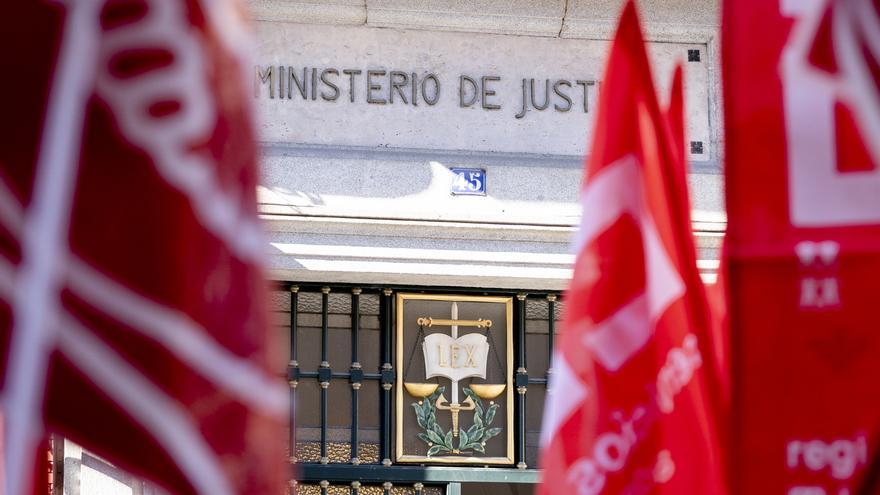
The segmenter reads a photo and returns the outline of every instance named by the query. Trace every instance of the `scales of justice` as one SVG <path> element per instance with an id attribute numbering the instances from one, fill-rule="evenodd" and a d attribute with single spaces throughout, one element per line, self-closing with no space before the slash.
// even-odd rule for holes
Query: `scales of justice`
<path id="1" fill-rule="evenodd" d="M 412 405 L 416 411 L 419 424 L 426 432 L 418 435 L 429 445 L 428 455 L 444 452 L 460 455 L 464 449 L 485 452 L 485 442 L 500 432 L 501 428 L 489 428 L 498 406 L 492 401 L 505 391 L 506 384 L 471 383 L 462 391 L 466 397 L 461 401 L 459 382 L 468 378 L 479 378 L 485 380 L 489 352 L 492 347 L 502 374 L 505 370 L 493 346 L 490 347 L 492 321 L 488 319 L 466 320 L 459 319 L 458 303 L 452 302 L 450 319 L 418 317 L 419 333 L 410 356 L 410 363 L 421 339 L 427 379 L 441 377 L 451 380 L 450 401 L 445 396 L 445 387 L 441 388 L 439 383 L 425 383 L 404 381 L 404 388 L 412 396 L 420 400 Z M 453 429 L 446 433 L 435 422 L 435 411 L 450 411 Z M 474 424 L 466 430 L 460 427 L 459 415 L 463 411 L 475 411 Z M 450 327 L 450 334 L 439 332 L 424 336 L 424 328 Z M 486 333 L 469 333 L 459 337 L 459 327 L 477 327 Z M 490 408 L 484 408 L 480 399 L 490 401 Z M 459 439 L 456 446 L 453 437 Z"/>

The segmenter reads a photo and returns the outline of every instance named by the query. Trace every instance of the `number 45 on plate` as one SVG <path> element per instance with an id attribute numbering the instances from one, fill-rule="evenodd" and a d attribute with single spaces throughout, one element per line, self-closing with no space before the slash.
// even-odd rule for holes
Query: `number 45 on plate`
<path id="1" fill-rule="evenodd" d="M 450 168 L 453 175 L 451 187 L 451 193 L 454 195 L 486 195 L 486 173 L 484 169 L 470 168 Z"/>

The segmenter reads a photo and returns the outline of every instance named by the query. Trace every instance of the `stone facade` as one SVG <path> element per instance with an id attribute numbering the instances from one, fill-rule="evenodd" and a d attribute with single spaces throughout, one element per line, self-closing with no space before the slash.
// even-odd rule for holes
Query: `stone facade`
<path id="1" fill-rule="evenodd" d="M 263 116 L 263 177 L 259 191 L 260 210 L 267 225 L 270 276 L 277 281 L 435 286 L 535 290 L 563 290 L 575 260 L 568 247 L 579 220 L 578 196 L 589 121 L 594 114 L 572 121 L 569 141 L 548 142 L 510 137 L 503 125 L 517 126 L 515 119 L 486 121 L 495 127 L 475 149 L 465 147 L 473 135 L 455 135 L 455 125 L 445 125 L 439 135 L 367 139 L 395 124 L 380 118 L 365 121 L 359 113 L 376 111 L 369 107 L 352 107 L 348 115 L 336 106 L 330 120 L 319 107 L 267 99 L 266 88 L 257 83 L 257 105 Z M 418 51 L 422 40 L 434 40 L 447 55 L 461 53 L 458 59 L 448 58 L 448 75 L 456 77 L 467 68 L 469 47 L 476 39 L 487 49 L 503 52 L 507 46 L 518 47 L 497 65 L 518 79 L 542 61 L 532 50 L 558 51 L 545 67 L 548 77 L 575 77 L 576 50 L 592 50 L 583 70 L 601 77 L 603 55 L 601 47 L 613 34 L 622 0 L 248 0 L 256 23 L 258 66 L 342 67 L 343 62 L 368 71 L 375 64 L 407 62 L 427 71 L 437 62 L 430 51 Z M 702 60 L 685 68 L 693 79 L 688 97 L 691 134 L 698 135 L 706 151 L 692 157 L 689 179 L 701 270 L 707 280 L 713 280 L 726 221 L 723 206 L 722 154 L 718 42 L 718 0 L 641 0 L 642 15 L 655 63 L 662 67 L 655 79 L 662 90 L 675 56 L 686 59 L 688 49 L 699 51 Z M 62 490 L 66 494 L 155 493 L 159 492 L 65 441 Z M 487 196 L 451 196 L 451 166 L 485 169 L 488 181 Z M 290 300 L 276 293 L 275 312 L 284 321 Z M 340 47 L 334 54 L 317 52 L 322 35 Z M 451 103 L 436 110 L 447 124 L 458 109 Z M 466 145 L 450 145 L 451 135 Z M 455 86 L 443 90 L 456 94 Z"/>
<path id="2" fill-rule="evenodd" d="M 591 116 L 568 125 L 550 123 L 543 138 L 539 126 L 523 134 L 513 118 L 497 119 L 463 135 L 455 132 L 458 107 L 437 105 L 436 136 L 427 128 L 408 136 L 400 133 L 425 122 L 411 113 L 379 113 L 367 105 L 353 106 L 347 114 L 338 110 L 349 101 L 337 102 L 328 118 L 318 101 L 272 101 L 260 85 L 259 108 L 270 117 L 263 125 L 264 169 L 259 201 L 269 229 L 272 276 L 277 280 L 563 290 L 573 261 L 568 244 L 579 218 L 578 194 Z M 438 63 L 452 78 L 475 67 L 466 61 L 483 55 L 472 44 L 499 54 L 485 59 L 486 71 L 506 72 L 517 78 L 546 69 L 547 77 L 563 77 L 575 70 L 582 52 L 584 71 L 601 77 L 604 55 L 590 43 L 602 43 L 611 36 L 622 2 L 589 0 L 433 1 L 390 0 L 317 2 L 274 0 L 251 0 L 250 5 L 257 21 L 259 68 L 342 67 L 347 64 L 363 69 L 393 70 L 395 63 L 429 70 Z M 715 0 L 695 2 L 653 0 L 640 3 L 656 71 L 655 80 L 663 92 L 672 66 L 694 48 L 701 54 L 699 63 L 686 62 L 689 133 L 699 141 L 704 153 L 691 155 L 690 183 L 701 270 L 711 282 L 725 225 L 722 194 L 718 46 L 718 4 Z M 451 167 L 484 168 L 489 184 L 487 197 L 450 196 Z M 539 62 L 542 49 L 572 60 Z M 335 45 L 318 43 L 316 33 L 345 40 Z M 333 54 L 307 51 L 321 46 L 340 46 Z M 473 135 L 492 125 L 500 127 L 475 141 Z M 307 116 L 315 116 L 321 124 L 310 131 Z M 477 110 L 466 118 L 485 118 Z M 386 128 L 395 130 L 391 137 L 381 135 Z M 443 96 L 458 90 L 450 84 Z M 406 128 L 398 120 L 411 118 Z"/>

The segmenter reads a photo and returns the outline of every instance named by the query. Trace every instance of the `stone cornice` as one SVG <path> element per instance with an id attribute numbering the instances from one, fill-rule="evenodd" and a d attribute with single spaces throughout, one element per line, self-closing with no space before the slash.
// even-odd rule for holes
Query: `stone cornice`
<path id="1" fill-rule="evenodd" d="M 608 39 L 613 32 L 622 0 L 448 0 L 444 1 L 406 0 L 247 0 L 254 19 L 260 21 L 317 24 L 358 25 L 411 29 L 475 32 L 565 38 Z M 647 38 L 652 41 L 704 43 L 717 35 L 718 25 L 718 0 L 644 0 L 640 3 Z"/>

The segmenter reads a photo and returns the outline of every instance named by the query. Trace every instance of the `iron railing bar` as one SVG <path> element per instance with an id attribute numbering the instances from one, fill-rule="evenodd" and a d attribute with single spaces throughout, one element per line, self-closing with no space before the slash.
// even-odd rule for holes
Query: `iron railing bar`
<path id="1" fill-rule="evenodd" d="M 382 331 L 382 341 L 381 354 L 382 368 L 381 372 L 382 378 L 382 408 L 380 412 L 381 423 L 380 440 L 380 455 L 382 466 L 391 466 L 390 454 L 392 430 L 391 432 L 392 400 L 391 394 L 392 384 L 385 375 L 393 376 L 392 356 L 393 314 L 393 303 L 392 296 L 394 292 L 390 289 L 383 289 L 382 293 L 380 322 Z"/>
<path id="2" fill-rule="evenodd" d="M 358 368 L 360 367 L 359 360 L 359 342 L 360 316 L 359 299 L 362 291 L 360 288 L 353 288 L 351 291 L 352 295 L 351 302 L 351 357 L 352 367 L 356 364 Z"/>
<path id="3" fill-rule="evenodd" d="M 319 372 L 301 371 L 300 370 L 299 374 L 301 378 L 319 378 Z M 351 378 L 351 374 L 348 372 L 332 372 L 331 377 L 335 379 Z M 382 377 L 381 374 L 372 374 L 364 373 L 364 379 L 375 380 L 381 380 Z"/>
<path id="4" fill-rule="evenodd" d="M 319 378 L 319 372 L 304 371 L 300 371 L 299 374 L 301 378 Z M 363 378 L 366 380 L 373 380 L 373 381 L 382 379 L 382 375 L 377 373 L 364 373 Z M 347 372 L 332 372 L 331 377 L 335 379 L 350 378 L 351 374 Z"/>
<path id="5" fill-rule="evenodd" d="M 357 387 L 353 386 L 351 399 L 352 403 L 352 422 L 350 430 L 351 432 L 350 438 L 351 448 L 351 453 L 350 462 L 355 465 L 360 464 L 359 454 L 358 431 L 359 389 L 359 383 Z"/>
<path id="6" fill-rule="evenodd" d="M 323 465 L 329 463 L 329 458 L 327 452 L 328 403 L 328 395 L 329 381 L 323 379 L 319 377 L 321 389 L 320 394 L 321 411 L 320 424 L 320 461 Z M 319 374 L 324 370 L 330 371 L 328 359 L 329 321 L 329 294 L 331 289 L 325 286 L 321 288 L 322 298 L 322 306 L 321 310 L 322 316 L 321 341 L 321 360 Z M 327 375 L 332 375 L 332 373 L 327 373 Z"/>
<path id="7" fill-rule="evenodd" d="M 297 329 L 298 307 L 298 299 L 299 289 L 297 286 L 293 286 L 289 289 L 291 294 L 290 311 L 290 360 L 295 363 L 297 359 Z"/>
<path id="8" fill-rule="evenodd" d="M 421 482 L 427 485 L 442 484 L 452 482 L 461 482 L 534 484 L 539 482 L 539 471 L 535 469 L 518 469 L 495 467 L 410 466 L 397 465 L 388 467 L 378 464 L 363 464 L 356 466 L 340 463 L 324 465 L 313 463 L 306 463 L 293 468 L 293 475 L 302 482 L 316 482 L 322 480 L 328 480 L 332 482 L 349 482 L 355 478 L 364 484 L 373 484 L 388 481 L 401 484 Z"/>
<path id="9" fill-rule="evenodd" d="M 329 294 L 331 289 L 325 286 L 321 289 L 322 295 L 322 307 L 321 350 L 321 367 L 325 366 L 325 363 L 328 363 L 328 348 L 329 326 Z"/>
<path id="10" fill-rule="evenodd" d="M 527 390 L 526 384 L 520 381 L 523 376 L 527 376 L 526 363 L 525 318 L 528 294 L 522 293 L 516 295 L 516 320 L 515 324 L 516 336 L 516 372 L 518 380 L 515 410 L 516 424 L 516 446 L 515 451 L 516 465 L 517 469 L 524 469 L 528 466 L 525 461 L 526 417 L 526 407 L 525 394 Z"/>
<path id="11" fill-rule="evenodd" d="M 350 462 L 355 465 L 360 464 L 359 455 L 358 432 L 359 424 L 358 420 L 359 406 L 359 390 L 361 386 L 362 374 L 361 365 L 358 358 L 359 336 L 360 325 L 359 323 L 360 315 L 359 304 L 360 288 L 353 288 L 351 292 L 351 372 L 347 374 L 351 382 L 351 413 L 350 436 L 351 451 Z"/>
<path id="12" fill-rule="evenodd" d="M 289 392 L 289 462 L 296 463 L 296 433 L 294 419 L 296 407 L 296 381 L 291 374 L 295 372 L 298 367 L 297 357 L 298 309 L 298 286 L 292 286 L 289 288 L 291 300 L 290 304 L 289 341 L 289 361 L 288 379 L 290 387 Z"/>
<path id="13" fill-rule="evenodd" d="M 552 360 L 554 351 L 555 325 L 555 305 L 557 297 L 555 294 L 549 294 L 546 296 L 548 307 L 548 357 L 547 364 L 548 362 L 547 375 L 549 376 L 552 372 Z"/>
<path id="14" fill-rule="evenodd" d="M 327 453 L 327 434 L 328 412 L 328 387 L 322 385 L 320 392 L 321 413 L 320 424 L 320 462 L 323 464 L 329 463 L 329 459 Z"/>

